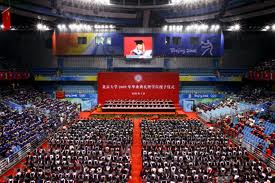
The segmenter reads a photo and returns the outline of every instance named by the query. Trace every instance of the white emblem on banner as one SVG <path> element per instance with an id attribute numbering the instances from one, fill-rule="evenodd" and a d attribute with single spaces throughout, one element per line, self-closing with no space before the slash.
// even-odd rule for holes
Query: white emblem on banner
<path id="1" fill-rule="evenodd" d="M 141 82 L 143 78 L 142 77 L 142 76 L 138 74 L 138 76 L 137 74 L 134 78 L 136 82 Z"/>

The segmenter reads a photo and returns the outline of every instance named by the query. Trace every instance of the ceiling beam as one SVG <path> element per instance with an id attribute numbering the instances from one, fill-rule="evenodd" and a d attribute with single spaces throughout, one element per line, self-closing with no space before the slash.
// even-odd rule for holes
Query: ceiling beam
<path id="1" fill-rule="evenodd" d="M 220 11 L 218 18 L 219 20 L 222 16 L 223 18 L 224 13 L 225 14 L 227 6 L 228 6 L 229 0 L 223 0 L 223 1 Z"/>
<path id="2" fill-rule="evenodd" d="M 222 22 L 226 22 L 239 21 L 245 19 L 256 17 L 262 16 L 275 13 L 275 6 L 274 8 L 266 9 L 253 12 L 240 15 L 228 17 L 225 17 L 219 20 Z"/>
<path id="3" fill-rule="evenodd" d="M 270 7 L 275 6 L 275 1 L 273 0 L 269 1 L 259 2 L 253 4 L 238 8 L 235 8 L 231 10 L 226 11 L 224 15 L 224 17 L 230 16 L 234 16 L 240 14 L 242 14 L 255 11 L 257 10 L 257 11 L 261 10 L 265 8 L 269 8 Z"/>
<path id="4" fill-rule="evenodd" d="M 219 15 L 219 12 L 216 13 L 215 13 L 199 16 L 188 17 L 176 18 L 168 18 L 164 20 L 168 23 L 176 23 L 191 22 L 201 21 L 205 20 L 214 19 Z"/>

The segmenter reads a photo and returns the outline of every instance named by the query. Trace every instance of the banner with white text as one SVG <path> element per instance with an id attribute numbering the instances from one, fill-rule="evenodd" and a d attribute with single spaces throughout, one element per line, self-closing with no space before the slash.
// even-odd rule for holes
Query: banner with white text
<path id="1" fill-rule="evenodd" d="M 158 99 L 171 100 L 175 103 L 178 103 L 179 89 L 179 74 L 171 72 L 139 72 L 141 73 L 133 72 L 110 72 L 106 73 L 98 73 L 98 104 L 104 104 L 108 100 L 145 100 Z"/>

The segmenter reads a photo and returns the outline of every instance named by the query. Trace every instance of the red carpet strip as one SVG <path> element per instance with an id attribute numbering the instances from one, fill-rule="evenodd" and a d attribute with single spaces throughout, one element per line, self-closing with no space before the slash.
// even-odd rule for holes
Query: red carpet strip
<path id="1" fill-rule="evenodd" d="M 141 183 L 142 181 L 140 174 L 142 169 L 142 150 L 141 137 L 141 133 L 140 124 L 142 120 L 143 119 L 134 119 L 133 122 L 134 122 L 133 137 L 132 148 L 131 163 L 132 167 L 131 171 L 131 175 L 132 179 L 128 181 L 130 182 L 128 183 Z"/>

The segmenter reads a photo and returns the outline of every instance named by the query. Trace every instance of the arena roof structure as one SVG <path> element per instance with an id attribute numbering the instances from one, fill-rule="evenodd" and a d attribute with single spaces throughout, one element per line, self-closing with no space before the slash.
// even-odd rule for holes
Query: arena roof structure
<path id="1" fill-rule="evenodd" d="M 32 18 L 35 25 L 37 20 L 49 22 L 51 24 L 56 25 L 61 23 L 82 22 L 91 23 L 114 24 L 118 26 L 131 27 L 160 27 L 171 24 L 188 24 L 196 22 L 214 22 L 219 24 L 226 25 L 238 22 L 245 22 L 250 29 L 261 29 L 268 24 L 274 24 L 275 0 L 11 0 L 10 3 L 6 0 L 0 0 L 0 10 L 6 9 L 9 5 L 12 7 L 12 13 L 15 14 L 13 21 L 18 26 L 26 25 L 26 17 Z M 24 21 L 20 20 L 20 16 L 24 16 Z"/>

